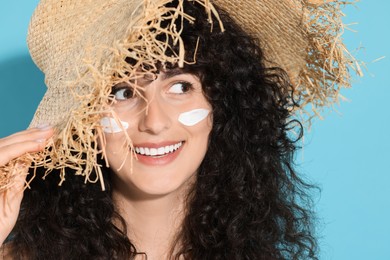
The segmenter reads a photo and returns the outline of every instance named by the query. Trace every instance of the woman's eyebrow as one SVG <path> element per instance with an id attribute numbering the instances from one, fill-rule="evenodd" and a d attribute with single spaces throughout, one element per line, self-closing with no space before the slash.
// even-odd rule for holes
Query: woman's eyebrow
<path id="1" fill-rule="evenodd" d="M 161 70 L 157 75 L 159 75 L 161 80 L 166 80 L 175 76 L 182 74 L 188 74 L 182 70 L 184 69 L 178 68 L 173 68 L 175 69 L 170 69 L 165 71 Z M 153 81 L 157 79 L 149 74 L 145 74 L 145 76 L 144 77 L 133 80 L 133 82 L 137 82 L 137 84 L 142 85 L 148 84 Z"/>
<path id="2" fill-rule="evenodd" d="M 180 68 L 174 68 L 176 69 L 171 69 L 166 71 L 162 71 L 161 79 L 164 80 L 171 78 L 177 75 L 183 74 L 184 73 L 182 69 Z"/>

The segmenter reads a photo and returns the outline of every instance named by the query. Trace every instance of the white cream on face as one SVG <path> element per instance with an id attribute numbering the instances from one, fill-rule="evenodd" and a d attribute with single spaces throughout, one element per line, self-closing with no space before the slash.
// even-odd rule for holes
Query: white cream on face
<path id="1" fill-rule="evenodd" d="M 111 117 L 105 117 L 100 120 L 100 123 L 103 128 L 103 131 L 106 133 L 118 133 L 123 131 L 123 129 L 128 129 L 129 125 L 127 122 L 120 121 L 118 122 L 122 125 L 118 125 L 117 120 Z"/>
<path id="2" fill-rule="evenodd" d="M 210 111 L 207 109 L 195 109 L 190 111 L 182 113 L 179 115 L 178 120 L 181 123 L 186 126 L 193 126 L 197 124 L 203 120 L 207 117 Z"/>

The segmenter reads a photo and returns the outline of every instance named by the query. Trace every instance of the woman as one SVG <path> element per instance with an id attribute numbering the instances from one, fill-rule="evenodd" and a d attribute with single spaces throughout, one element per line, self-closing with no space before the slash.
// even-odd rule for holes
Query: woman
<path id="1" fill-rule="evenodd" d="M 296 98 L 305 98 L 296 87 L 303 71 L 309 72 L 312 67 L 297 69 L 302 60 L 291 58 L 291 64 L 282 63 L 283 58 L 266 56 L 259 42 L 279 41 L 272 31 L 270 40 L 248 35 L 266 28 L 259 25 L 251 31 L 251 25 L 244 26 L 234 8 L 238 1 L 144 1 L 95 1 L 89 4 L 81 1 L 49 1 L 41 3 L 34 15 L 30 29 L 30 49 L 37 64 L 45 73 L 49 89 L 36 114 L 30 129 L 0 140 L 0 161 L 4 172 L 11 173 L 13 186 L 2 193 L 0 242 L 8 238 L 3 247 L 4 259 L 307 259 L 317 259 L 316 240 L 313 233 L 310 199 L 306 194 L 310 187 L 295 173 L 292 160 L 301 132 L 300 122 L 290 118 L 297 105 Z M 300 16 L 295 13 L 303 4 L 288 6 L 264 2 L 262 21 L 270 19 L 280 27 L 287 20 L 274 21 L 268 7 L 273 6 L 272 12 L 288 12 L 287 21 Z M 32 160 L 30 188 L 20 193 L 26 168 Z M 329 75 L 329 82 L 340 83 L 337 71 L 321 70 Z M 244 17 L 258 6 L 245 4 L 241 9 Z M 48 35 L 39 32 L 38 26 L 56 28 Z M 279 51 L 296 55 L 286 46 Z M 48 48 L 39 36 L 53 43 Z M 280 41 L 296 45 L 284 37 Z M 54 105 L 49 106 L 51 98 L 57 98 Z M 37 55 L 42 48 L 46 56 Z M 319 79 L 313 76 L 316 87 Z M 49 122 L 54 128 L 43 124 Z"/>

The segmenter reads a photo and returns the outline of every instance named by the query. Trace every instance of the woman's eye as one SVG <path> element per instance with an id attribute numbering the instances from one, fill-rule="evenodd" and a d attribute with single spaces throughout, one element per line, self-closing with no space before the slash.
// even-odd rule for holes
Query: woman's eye
<path id="1" fill-rule="evenodd" d="M 128 86 L 124 87 L 113 87 L 111 94 L 115 99 L 115 100 L 120 101 L 130 99 L 134 97 L 134 93 L 132 89 Z"/>
<path id="2" fill-rule="evenodd" d="M 181 94 L 183 94 L 190 91 L 193 88 L 191 83 L 187 82 L 179 82 L 174 84 L 169 88 L 168 93 Z"/>

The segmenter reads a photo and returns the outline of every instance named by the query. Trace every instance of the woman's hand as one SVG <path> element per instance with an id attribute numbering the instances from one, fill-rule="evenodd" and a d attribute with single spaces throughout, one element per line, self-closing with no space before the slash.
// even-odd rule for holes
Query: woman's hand
<path id="1" fill-rule="evenodd" d="M 13 159 L 17 158 L 27 153 L 36 152 L 43 150 L 47 139 L 53 135 L 53 128 L 49 127 L 44 127 L 40 128 L 34 128 L 19 132 L 4 138 L 0 139 L 0 166 L 4 166 Z M 13 180 L 13 185 L 5 191 L 0 192 L 0 246 L 2 245 L 9 234 L 12 230 L 16 222 L 18 216 L 23 195 L 23 190 L 29 165 L 16 164 L 14 171 L 18 171 L 21 174 L 17 174 Z"/>

